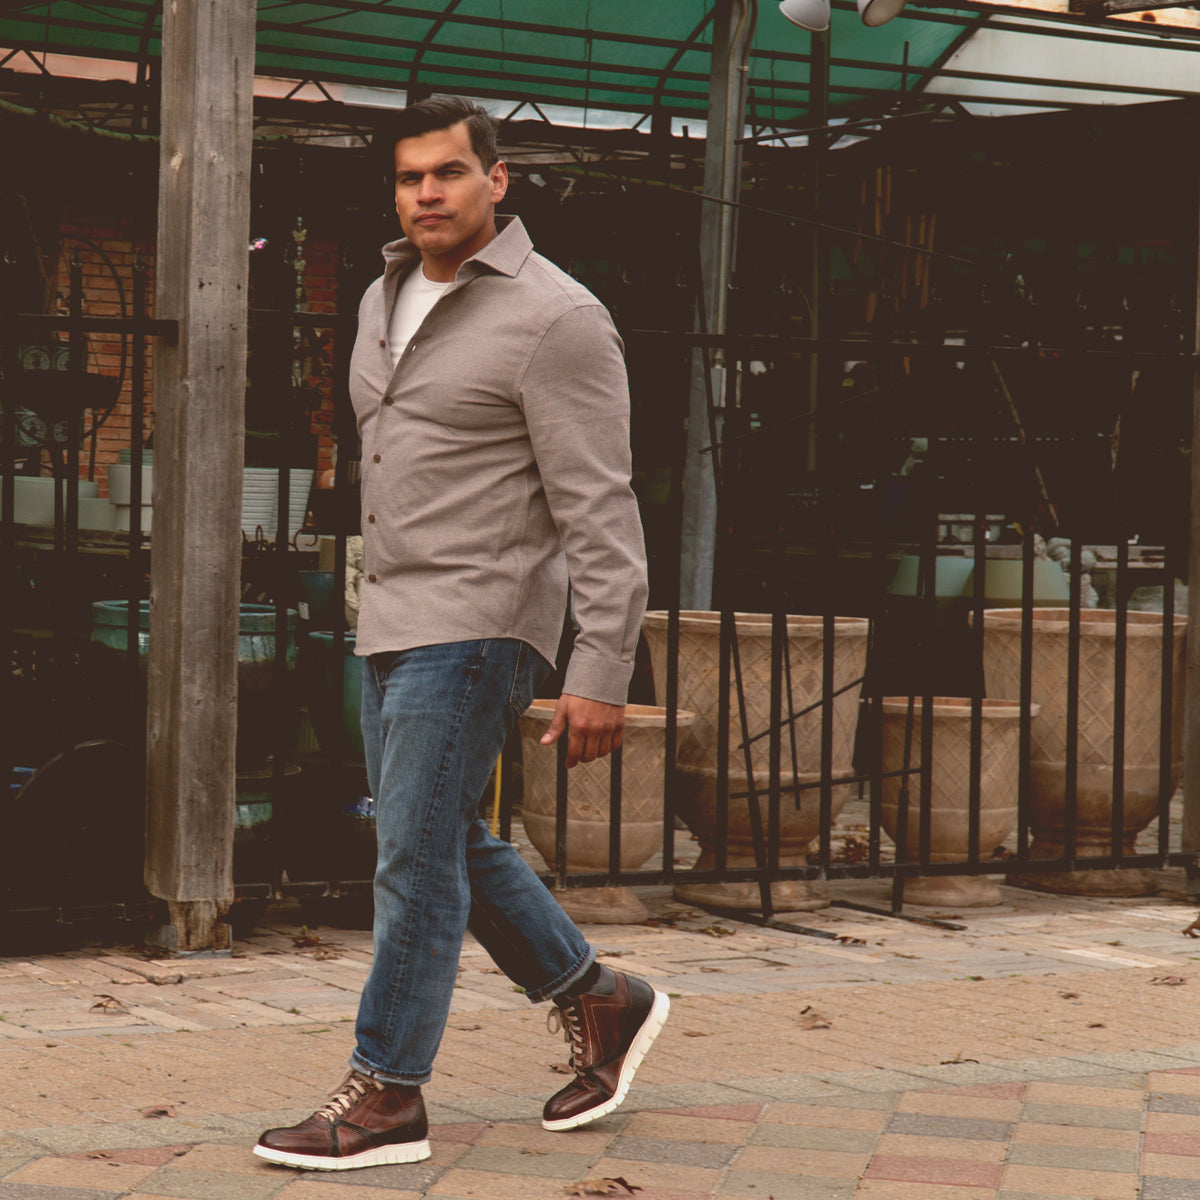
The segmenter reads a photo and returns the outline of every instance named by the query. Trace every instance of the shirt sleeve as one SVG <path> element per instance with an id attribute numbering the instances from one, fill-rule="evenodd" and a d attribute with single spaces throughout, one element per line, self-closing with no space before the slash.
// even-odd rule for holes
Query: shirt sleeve
<path id="1" fill-rule="evenodd" d="M 576 307 L 555 318 L 538 341 L 523 374 L 519 394 L 541 480 L 565 551 L 578 633 L 565 676 L 563 692 L 612 704 L 625 704 L 647 593 L 645 548 L 637 502 L 631 488 L 628 385 L 621 341 L 605 308 L 596 304 Z"/>

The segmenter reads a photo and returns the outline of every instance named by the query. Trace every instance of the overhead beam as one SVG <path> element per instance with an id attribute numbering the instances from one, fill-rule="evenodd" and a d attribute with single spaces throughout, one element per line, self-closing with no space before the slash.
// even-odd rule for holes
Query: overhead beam
<path id="1" fill-rule="evenodd" d="M 238 621 L 241 547 L 240 512 L 243 463 L 255 17 L 255 4 L 246 0 L 174 0 L 164 6 L 158 234 L 156 269 L 157 316 L 178 321 L 178 342 L 155 349 L 154 380 L 156 406 L 148 693 L 147 836 L 145 880 L 150 892 L 166 902 L 169 917 L 157 940 L 172 951 L 219 951 L 229 944 L 225 915 L 233 901 L 232 858 L 234 828 Z"/>

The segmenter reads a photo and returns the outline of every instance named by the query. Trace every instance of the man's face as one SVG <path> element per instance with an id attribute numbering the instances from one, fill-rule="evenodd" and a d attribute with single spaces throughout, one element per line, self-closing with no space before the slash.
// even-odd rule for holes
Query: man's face
<path id="1" fill-rule="evenodd" d="M 398 141 L 394 147 L 396 209 L 404 233 L 421 252 L 427 277 L 453 279 L 457 266 L 477 252 L 495 236 L 494 207 L 505 195 L 508 179 L 505 165 L 499 162 L 487 172 L 472 148 L 467 124 L 463 123 Z"/>

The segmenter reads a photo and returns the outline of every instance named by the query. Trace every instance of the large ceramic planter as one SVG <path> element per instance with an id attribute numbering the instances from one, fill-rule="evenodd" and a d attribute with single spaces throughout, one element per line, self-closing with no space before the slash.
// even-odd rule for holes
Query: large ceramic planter
<path id="1" fill-rule="evenodd" d="M 1081 611 L 1079 652 L 1076 857 L 1133 853 L 1135 837 L 1157 815 L 1160 780 L 1160 740 L 1163 631 L 1162 614 L 1129 611 L 1126 616 L 1123 794 L 1123 821 L 1120 846 L 1111 847 L 1114 782 L 1114 713 L 1117 612 L 1097 609 Z M 1032 611 L 1032 697 L 1041 707 L 1031 726 L 1032 859 L 1063 856 L 1066 801 L 1069 618 L 1066 610 L 1037 608 Z M 984 660 L 987 690 L 992 697 L 1020 695 L 1021 609 L 993 609 L 984 611 Z M 1143 895 L 1155 890 L 1154 876 L 1143 870 L 1082 870 L 1016 877 L 1010 881 L 1042 890 L 1074 894 L 1116 896 Z M 1169 785 L 1173 792 L 1182 771 L 1183 685 L 1186 618 L 1175 617 L 1171 670 L 1172 702 Z"/>
<path id="2" fill-rule="evenodd" d="M 621 756 L 621 870 L 636 870 L 662 848 L 666 709 L 632 704 L 626 710 Z M 520 720 L 525 785 L 521 816 L 528 838 L 552 869 L 556 859 L 557 747 L 539 744 L 550 722 L 557 702 L 536 699 Z M 568 772 L 566 856 L 568 873 L 608 872 L 611 759 L 605 758 L 577 765 Z M 585 888 L 557 889 L 554 894 L 566 912 L 577 922 L 632 923 L 645 920 L 649 912 L 630 888 Z M 679 711 L 676 724 L 682 732 L 692 723 L 692 713 Z"/>
<path id="3" fill-rule="evenodd" d="M 237 681 L 237 758 L 240 769 L 263 764 L 271 753 L 277 738 L 295 720 L 294 688 L 276 686 L 276 609 L 270 605 L 244 603 L 239 606 Z M 124 665 L 127 643 L 128 600 L 93 602 L 91 639 L 98 686 L 108 680 L 113 698 L 122 693 L 128 677 Z M 137 642 L 143 681 L 150 639 L 149 601 L 139 601 Z M 298 662 L 295 638 L 296 613 L 289 608 L 284 643 L 284 670 L 290 677 Z M 129 696 L 122 696 L 122 703 L 129 703 Z"/>
<path id="4" fill-rule="evenodd" d="M 327 755 L 345 757 L 360 761 L 365 757 L 361 726 L 362 660 L 355 653 L 356 633 L 345 631 L 341 655 L 337 654 L 334 633 L 326 631 L 313 631 L 305 637 L 303 649 L 305 689 L 309 716 L 321 747 Z"/>
<path id="5" fill-rule="evenodd" d="M 722 836 L 717 823 L 720 632 L 720 613 L 688 611 L 680 614 L 678 704 L 696 714 L 691 729 L 679 740 L 677 767 L 685 783 L 680 814 L 699 840 L 702 851 L 694 869 L 707 872 L 715 867 L 717 840 L 723 836 L 729 868 L 754 868 L 757 864 L 749 800 L 730 800 L 727 828 Z M 784 729 L 780 769 L 782 786 L 820 782 L 824 643 L 824 617 L 791 615 L 787 619 L 792 713 L 810 710 L 793 722 L 797 771 L 793 773 L 791 733 Z M 838 616 L 834 621 L 834 679 L 832 768 L 834 777 L 851 774 L 861 680 L 866 666 L 868 620 Z M 747 723 L 751 735 L 767 731 L 770 725 L 771 615 L 738 613 L 735 620 Z M 744 751 L 737 748 L 742 739 L 736 678 L 731 669 L 728 793 L 747 793 L 753 780 L 765 829 L 768 814 L 769 736 L 753 742 L 748 773 Z M 779 867 L 806 867 L 809 845 L 819 832 L 820 787 L 808 787 L 798 792 L 798 805 L 790 792 L 781 797 Z M 689 904 L 756 911 L 762 907 L 758 883 L 683 883 L 676 886 L 676 895 Z M 781 881 L 771 884 L 772 905 L 781 912 L 825 907 L 830 901 L 823 882 Z M 642 628 L 649 646 L 658 702 L 666 702 L 668 613 L 647 612 Z M 835 817 L 848 797 L 848 784 L 833 787 L 832 812 Z"/>
<path id="6" fill-rule="evenodd" d="M 930 765 L 930 863 L 966 861 L 970 852 L 971 736 L 973 703 L 969 698 L 937 697 L 927 711 L 919 698 L 914 700 L 911 732 L 908 725 L 909 698 L 899 697 L 882 700 L 882 825 L 897 845 L 902 778 L 888 774 L 921 764 L 925 712 L 932 716 L 932 755 Z M 981 734 L 978 855 L 984 859 L 1012 832 L 1018 817 L 1019 703 L 994 698 L 981 700 Z M 1001 891 L 983 876 L 920 876 L 904 880 L 905 903 L 960 907 L 1000 904 Z M 920 775 L 908 776 L 908 804 L 903 858 L 912 861 L 918 859 L 922 824 Z"/>

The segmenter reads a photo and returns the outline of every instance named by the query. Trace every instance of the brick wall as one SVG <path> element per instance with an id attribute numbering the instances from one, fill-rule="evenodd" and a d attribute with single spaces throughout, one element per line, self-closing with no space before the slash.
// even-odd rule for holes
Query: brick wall
<path id="1" fill-rule="evenodd" d="M 65 315 L 70 291 L 70 262 L 77 253 L 82 270 L 83 313 L 92 316 L 122 316 L 122 297 L 125 315 L 133 316 L 135 259 L 140 255 L 146 265 L 148 304 L 153 305 L 153 230 L 137 230 L 130 218 L 97 220 L 85 214 L 67 210 L 60 225 L 60 252 L 53 270 L 55 304 Z M 106 495 L 107 466 L 118 461 L 120 449 L 131 447 L 131 425 L 133 358 L 131 339 L 127 339 L 124 381 L 115 406 L 103 419 L 94 438 L 86 440 L 80 454 L 80 473 L 85 479 L 93 475 Z M 87 337 L 87 370 L 111 376 L 122 375 L 122 338 L 115 334 L 91 334 Z M 150 388 L 153 342 L 146 342 L 144 442 L 153 427 L 153 403 Z M 85 430 L 90 429 L 100 414 L 85 414 Z"/>
<path id="2" fill-rule="evenodd" d="M 140 254 L 146 270 L 147 302 L 153 314 L 154 262 L 154 230 L 136 229 L 131 219 L 97 217 L 78 211 L 66 211 L 61 224 L 61 251 L 54 272 L 54 291 L 65 314 L 70 287 L 70 257 L 78 252 L 82 270 L 83 308 L 86 315 L 121 316 L 123 294 L 126 313 L 132 315 L 135 262 Z M 119 461 L 121 449 L 130 450 L 134 433 L 131 427 L 133 355 L 131 339 L 127 339 L 124 380 L 116 405 L 100 425 L 94 440 L 88 438 L 81 451 L 80 476 L 98 480 L 101 495 L 107 495 L 107 467 Z M 311 239 L 305 246 L 304 307 L 317 312 L 336 312 L 339 245 L 329 240 Z M 322 398 L 312 414 L 312 428 L 318 439 L 318 470 L 332 466 L 333 385 L 331 353 L 306 358 L 305 380 Z M 91 334 L 88 339 L 88 370 L 118 377 L 122 370 L 121 338 L 117 335 Z M 141 439 L 143 446 L 153 433 L 153 338 L 146 343 L 144 414 Z M 93 413 L 85 418 L 85 429 L 92 426 Z"/>

